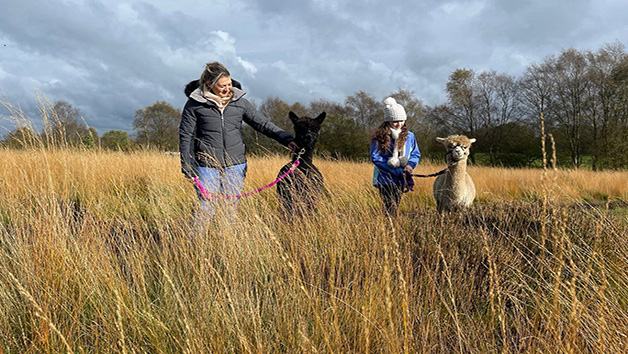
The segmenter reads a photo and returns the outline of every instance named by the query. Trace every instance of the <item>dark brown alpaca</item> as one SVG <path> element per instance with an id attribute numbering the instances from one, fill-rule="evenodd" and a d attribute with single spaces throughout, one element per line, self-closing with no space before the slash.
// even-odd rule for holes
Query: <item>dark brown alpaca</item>
<path id="1" fill-rule="evenodd" d="M 295 142 L 303 152 L 300 156 L 300 163 L 297 169 L 277 184 L 277 190 L 280 210 L 282 211 L 284 219 L 291 221 L 294 216 L 303 216 L 307 213 L 315 211 L 317 202 L 324 189 L 324 182 L 322 174 L 312 162 L 314 149 L 319 136 L 321 126 L 326 116 L 325 112 L 321 113 L 318 117 L 314 118 L 304 117 L 298 117 L 294 112 L 289 112 L 289 117 L 294 125 L 295 135 Z M 283 166 L 279 172 L 278 177 L 287 172 L 292 166 L 298 155 L 293 153 L 291 162 Z"/>

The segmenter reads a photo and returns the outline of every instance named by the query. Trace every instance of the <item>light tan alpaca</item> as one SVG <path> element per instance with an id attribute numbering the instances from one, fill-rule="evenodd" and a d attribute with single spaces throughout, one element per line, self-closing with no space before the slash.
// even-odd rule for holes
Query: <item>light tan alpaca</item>
<path id="1" fill-rule="evenodd" d="M 446 156 L 446 161 L 448 168 L 446 172 L 435 179 L 433 187 L 433 192 L 437 205 L 438 212 L 467 208 L 471 206 L 475 198 L 476 190 L 473 182 L 466 170 L 469 151 L 471 144 L 475 142 L 475 138 L 470 139 L 463 135 L 451 135 L 446 138 L 437 137 L 436 140 L 444 145 L 447 151 Z"/>

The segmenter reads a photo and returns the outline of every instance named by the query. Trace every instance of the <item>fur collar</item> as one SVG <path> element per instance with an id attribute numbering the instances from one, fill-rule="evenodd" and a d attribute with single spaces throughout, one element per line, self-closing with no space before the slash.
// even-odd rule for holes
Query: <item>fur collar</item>
<path id="1" fill-rule="evenodd" d="M 209 90 L 204 88 L 203 93 L 203 97 L 214 102 L 218 107 L 218 108 L 222 109 L 229 103 L 233 96 L 233 92 L 227 97 L 224 98 L 214 94 Z"/>

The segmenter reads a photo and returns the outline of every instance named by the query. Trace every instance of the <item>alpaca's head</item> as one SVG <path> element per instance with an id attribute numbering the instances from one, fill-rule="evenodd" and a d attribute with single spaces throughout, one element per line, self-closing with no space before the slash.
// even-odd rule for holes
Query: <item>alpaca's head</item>
<path id="1" fill-rule="evenodd" d="M 326 116 L 325 111 L 315 118 L 310 118 L 306 116 L 300 117 L 291 111 L 289 114 L 290 119 L 294 125 L 295 135 L 295 143 L 301 148 L 308 150 L 313 150 L 319 136 L 321 126 Z"/>
<path id="2" fill-rule="evenodd" d="M 446 157 L 446 161 L 448 165 L 454 165 L 459 162 L 467 159 L 471 145 L 477 140 L 474 138 L 469 138 L 463 135 L 451 135 L 445 138 L 436 137 L 436 140 L 444 145 L 447 151 Z"/>

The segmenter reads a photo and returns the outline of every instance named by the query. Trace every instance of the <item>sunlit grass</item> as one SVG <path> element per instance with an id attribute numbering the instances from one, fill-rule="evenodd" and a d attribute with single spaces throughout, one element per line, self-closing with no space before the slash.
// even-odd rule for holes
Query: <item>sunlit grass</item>
<path id="1" fill-rule="evenodd" d="M 279 213 L 274 187 L 241 200 L 235 217 L 220 207 L 214 220 L 198 223 L 194 216 L 197 200 L 192 186 L 181 176 L 178 157 L 149 151 L 129 153 L 109 152 L 96 149 L 74 150 L 36 135 L 25 136 L 22 150 L 0 149 L 0 352 L 265 352 L 475 352 L 628 352 L 628 221 L 625 210 L 628 197 L 628 173 L 468 167 L 478 190 L 475 206 L 468 212 L 438 215 L 431 191 L 433 178 L 416 178 L 416 190 L 403 196 L 399 217 L 391 221 L 383 215 L 379 197 L 371 183 L 372 165 L 367 163 L 315 160 L 325 177 L 326 189 L 316 212 L 287 224 Z M 272 182 L 288 156 L 250 157 L 245 193 Z M 415 173 L 428 174 L 443 169 L 441 164 L 422 161 Z M 3 103 L 20 126 L 29 121 L 19 110 Z M 42 109 L 45 123 L 55 113 Z"/>
<path id="2" fill-rule="evenodd" d="M 0 344 L 8 352 L 76 351 L 127 352 L 486 352 L 502 351 L 551 352 L 575 351 L 622 352 L 626 349 L 628 324 L 627 223 L 625 214 L 607 211 L 605 202 L 628 200 L 626 172 L 549 171 L 508 169 L 469 167 L 479 192 L 475 207 L 468 213 L 445 215 L 436 214 L 431 191 L 432 179 L 417 179 L 416 190 L 403 196 L 400 218 L 388 221 L 381 212 L 380 199 L 371 184 L 372 166 L 367 163 L 315 161 L 325 176 L 327 190 L 317 213 L 288 225 L 279 216 L 274 187 L 240 201 L 236 219 L 220 213 L 211 223 L 195 226 L 193 212 L 197 200 L 192 187 L 180 174 L 178 158 L 154 152 L 124 153 L 33 148 L 25 150 L 0 150 L 0 245 Z M 288 156 L 250 157 L 245 192 L 271 183 Z M 440 170 L 443 166 L 423 162 L 415 172 L 427 174 Z M 586 200 L 598 203 L 588 208 Z"/>

